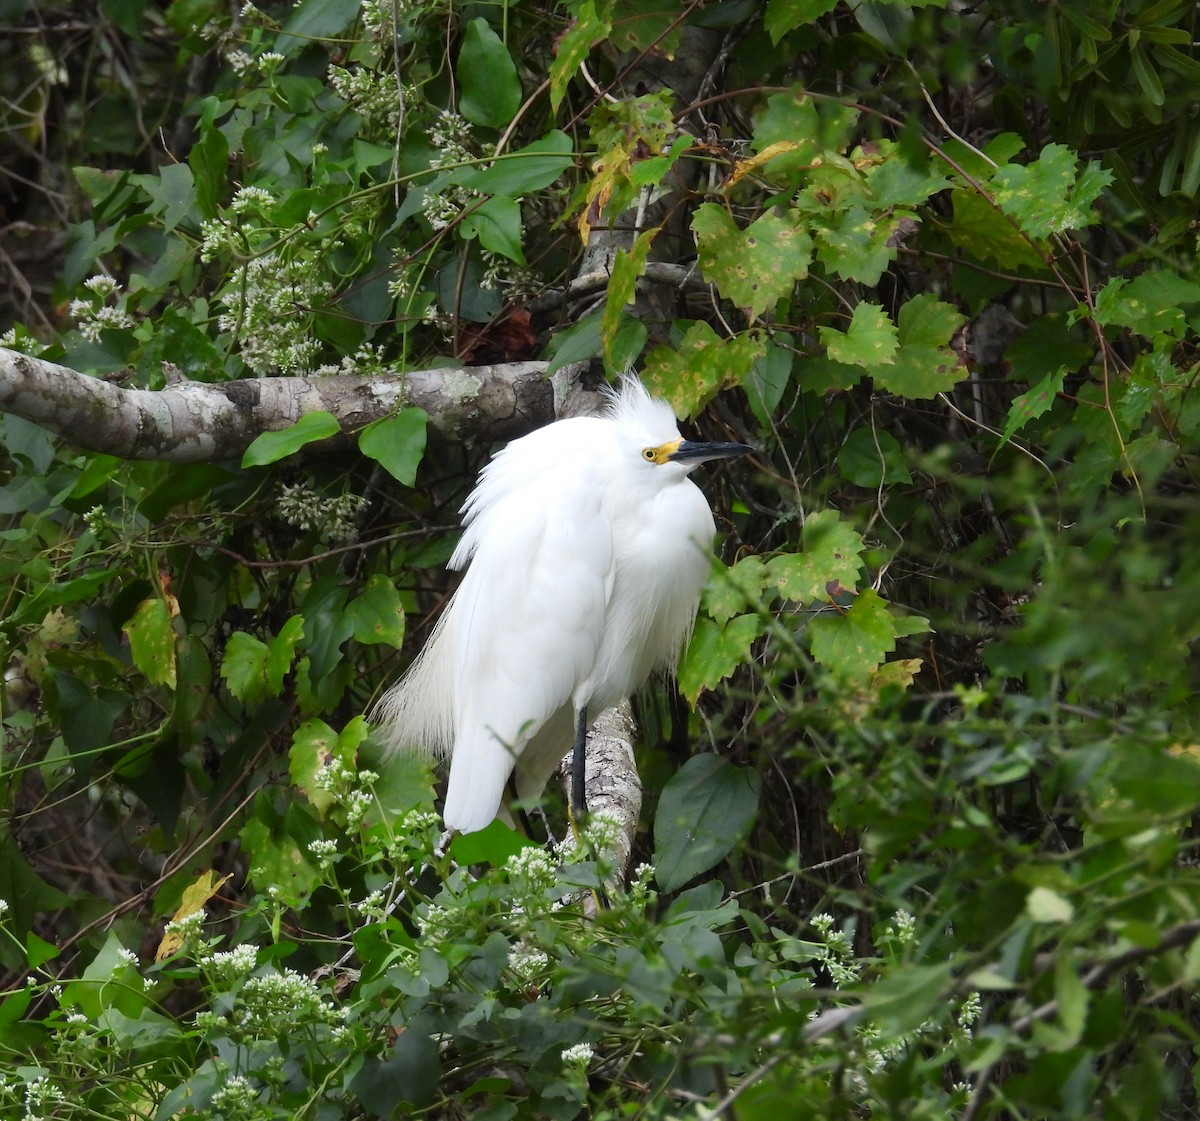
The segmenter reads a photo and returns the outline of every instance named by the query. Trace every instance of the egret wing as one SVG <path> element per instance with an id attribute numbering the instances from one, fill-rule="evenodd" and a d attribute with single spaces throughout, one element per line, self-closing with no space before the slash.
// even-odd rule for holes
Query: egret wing
<path id="1" fill-rule="evenodd" d="M 565 708 L 569 725 L 576 689 L 593 672 L 614 577 L 611 525 L 603 515 L 596 488 L 579 485 L 570 472 L 546 475 L 493 503 L 476 517 L 477 548 L 451 608 L 455 680 L 455 737 L 444 817 L 448 827 L 467 831 L 485 826 L 495 815 L 516 760 L 534 735 Z"/>

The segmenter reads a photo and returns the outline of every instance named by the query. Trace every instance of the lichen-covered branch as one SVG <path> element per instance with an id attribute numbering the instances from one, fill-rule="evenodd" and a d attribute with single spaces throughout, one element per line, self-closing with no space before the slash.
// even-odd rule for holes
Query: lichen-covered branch
<path id="1" fill-rule="evenodd" d="M 420 406 L 430 415 L 432 428 L 454 438 L 484 441 L 511 439 L 553 419 L 553 399 L 543 363 L 531 362 L 422 370 L 392 377 L 270 377 L 214 383 L 178 382 L 156 391 L 126 388 L 19 352 L 0 348 L 0 412 L 14 414 L 50 430 L 84 449 L 130 459 L 200 462 L 239 458 L 258 434 L 285 428 L 310 412 L 331 412 L 345 436 L 405 405 Z"/>

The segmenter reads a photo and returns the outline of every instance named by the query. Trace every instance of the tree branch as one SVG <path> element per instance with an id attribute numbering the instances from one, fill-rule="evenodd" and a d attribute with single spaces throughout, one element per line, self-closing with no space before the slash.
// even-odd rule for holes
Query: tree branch
<path id="1" fill-rule="evenodd" d="M 0 348 L 0 411 L 16 415 L 52 431 L 84 449 L 125 458 L 185 462 L 205 462 L 239 458 L 258 434 L 285 428 L 310 412 L 329 411 L 339 422 L 343 437 L 403 406 L 420 406 L 430 415 L 432 427 L 450 437 L 483 441 L 511 439 L 553 419 L 553 393 L 544 376 L 546 363 L 530 362 L 424 370 L 388 377 L 270 377 L 214 383 L 181 382 L 157 391 L 128 389 L 22 353 Z"/>

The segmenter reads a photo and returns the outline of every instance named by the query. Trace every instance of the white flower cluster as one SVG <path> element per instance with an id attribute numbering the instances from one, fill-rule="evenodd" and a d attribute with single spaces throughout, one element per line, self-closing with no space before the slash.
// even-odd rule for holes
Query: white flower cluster
<path id="1" fill-rule="evenodd" d="M 438 109 L 428 132 L 429 141 L 440 151 L 433 161 L 433 167 L 445 167 L 473 158 L 474 139 L 471 125 L 466 119 L 456 112 L 446 109 Z"/>
<path id="2" fill-rule="evenodd" d="M 281 971 L 248 978 L 239 994 L 238 1026 L 251 1035 L 259 1037 L 272 1037 L 293 1032 L 298 1024 L 322 1023 L 334 1026 L 341 1022 L 342 1014 L 324 1000 L 320 990 L 310 979 L 286 967 Z"/>
<path id="3" fill-rule="evenodd" d="M 508 258 L 488 250 L 480 252 L 480 258 L 484 264 L 484 275 L 480 276 L 479 287 L 491 289 L 498 288 L 508 288 L 511 295 L 515 298 L 535 295 L 541 288 L 541 280 L 533 269 L 522 269 Z"/>
<path id="4" fill-rule="evenodd" d="M 629 885 L 629 895 L 632 902 L 644 905 L 655 894 L 650 885 L 656 874 L 656 869 L 654 865 L 647 863 L 640 863 L 634 870 L 633 877 Z"/>
<path id="5" fill-rule="evenodd" d="M 268 191 L 256 186 L 242 186 L 234 195 L 229 207 L 236 213 L 257 212 L 275 205 L 276 198 Z"/>
<path id="6" fill-rule="evenodd" d="M 219 1088 L 212 1094 L 211 1105 L 225 1117 L 247 1116 L 259 1099 L 259 1092 L 245 1076 L 233 1074 L 226 1077 Z"/>
<path id="7" fill-rule="evenodd" d="M 893 916 L 885 928 L 885 935 L 901 946 L 909 945 L 916 940 L 916 920 L 912 914 L 904 910 L 898 910 Z"/>
<path id="8" fill-rule="evenodd" d="M 535 846 L 527 846 L 508 858 L 504 866 L 510 880 L 522 895 L 540 894 L 553 886 L 555 882 L 557 866 L 556 862 L 545 849 Z"/>
<path id="9" fill-rule="evenodd" d="M 522 941 L 518 941 L 511 949 L 507 958 L 507 966 L 522 987 L 526 986 L 542 975 L 549 964 L 549 958 L 545 952 Z"/>
<path id="10" fill-rule="evenodd" d="M 350 767 L 335 759 L 316 773 L 315 784 L 332 795 L 345 808 L 347 829 L 357 829 L 368 811 L 374 803 L 374 796 L 369 789 L 378 779 L 378 774 L 368 770 L 355 771 Z"/>
<path id="11" fill-rule="evenodd" d="M 594 1056 L 593 1046 L 585 1042 L 565 1049 L 561 1052 L 561 1059 L 564 1065 L 581 1071 L 587 1068 Z"/>
<path id="12" fill-rule="evenodd" d="M 225 57 L 227 62 L 236 75 L 242 77 L 254 71 L 256 67 L 254 58 L 242 49 L 236 49 L 227 53 Z"/>
<path id="13" fill-rule="evenodd" d="M 376 889 L 371 892 L 357 905 L 357 910 L 366 918 L 379 923 L 387 917 L 387 909 L 383 890 Z"/>
<path id="14" fill-rule="evenodd" d="M 315 531 L 322 540 L 341 542 L 352 540 L 358 534 L 354 519 L 367 501 L 364 496 L 348 492 L 333 498 L 326 497 L 302 484 L 282 486 L 275 511 L 283 521 L 302 531 Z"/>
<path id="15" fill-rule="evenodd" d="M 319 866 L 323 870 L 329 870 L 338 858 L 337 843 L 330 839 L 318 839 L 311 842 L 308 846 L 308 852 L 316 858 Z"/>
<path id="16" fill-rule="evenodd" d="M 97 505 L 88 509 L 82 516 L 84 523 L 94 534 L 98 535 L 110 524 L 106 512 L 103 507 Z"/>
<path id="17" fill-rule="evenodd" d="M 308 332 L 310 310 L 331 296 L 332 289 L 311 260 L 283 260 L 275 253 L 268 253 L 238 268 L 219 298 L 228 311 L 217 319 L 220 330 L 237 332 L 241 357 L 257 374 L 276 372 L 307 374 L 321 346 Z"/>
<path id="18" fill-rule="evenodd" d="M 383 345 L 363 342 L 352 355 L 344 355 L 338 364 L 324 364 L 316 368 L 312 373 L 317 376 L 328 376 L 345 375 L 361 377 L 391 375 L 397 372 L 394 363 L 385 358 Z"/>
<path id="19" fill-rule="evenodd" d="M 202 262 L 209 262 L 221 255 L 226 254 L 239 248 L 238 235 L 236 226 L 222 218 L 202 219 L 200 226 L 201 241 L 200 246 L 200 258 Z"/>
<path id="20" fill-rule="evenodd" d="M 422 858 L 433 851 L 442 833 L 440 817 L 430 810 L 413 809 L 404 814 L 394 825 L 385 847 L 387 858 L 395 864 L 408 864 L 416 854 Z"/>
<path id="21" fill-rule="evenodd" d="M 352 69 L 331 64 L 327 73 L 328 82 L 335 93 L 361 116 L 380 125 L 393 132 L 399 126 L 402 101 L 400 90 L 395 74 L 388 72 L 378 72 L 359 67 Z"/>
<path id="22" fill-rule="evenodd" d="M 165 933 L 178 936 L 193 955 L 199 957 L 207 957 L 206 948 L 202 940 L 202 930 L 206 915 L 204 909 L 200 909 L 180 919 L 172 920 L 165 925 Z"/>
<path id="23" fill-rule="evenodd" d="M 15 326 L 0 334 L 0 346 L 9 349 L 35 356 L 39 355 L 47 348 L 35 338 L 29 335 L 22 327 Z"/>
<path id="24" fill-rule="evenodd" d="M 823 943 L 821 949 L 816 955 L 817 960 L 824 964 L 835 984 L 844 985 L 857 980 L 861 973 L 861 968 L 855 960 L 851 938 L 845 930 L 835 928 L 835 920 L 827 913 L 821 913 L 811 918 L 811 924 L 819 934 Z"/>
<path id="25" fill-rule="evenodd" d="M 467 192 L 461 188 L 451 187 L 444 193 L 426 194 L 422 204 L 422 213 L 435 232 L 441 232 L 448 228 L 459 216 L 468 204 Z"/>
<path id="26" fill-rule="evenodd" d="M 137 324 L 132 316 L 119 306 L 104 302 L 111 296 L 118 294 L 118 284 L 110 276 L 98 275 L 90 278 L 84 282 L 84 286 L 95 295 L 96 299 L 73 299 L 69 305 L 69 314 L 78 321 L 77 325 L 82 335 L 91 342 L 98 342 L 102 331 L 107 329 L 122 330 L 132 329 Z"/>
<path id="27" fill-rule="evenodd" d="M 475 144 L 470 125 L 462 116 L 450 110 L 438 110 L 428 132 L 429 141 L 438 150 L 431 163 L 431 169 L 450 168 L 475 158 Z M 422 203 L 422 213 L 435 232 L 441 232 L 453 223 L 472 202 L 480 197 L 479 192 L 451 184 L 438 193 L 427 194 Z"/>
<path id="28" fill-rule="evenodd" d="M 257 948 L 250 944 L 236 946 L 233 950 L 212 953 L 205 962 L 205 968 L 210 978 L 216 982 L 227 983 L 239 981 L 248 976 L 257 965 Z"/>
<path id="29" fill-rule="evenodd" d="M 43 1117 L 47 1118 L 57 1115 L 55 1107 L 66 1101 L 66 1095 L 63 1089 L 44 1076 L 39 1076 L 24 1084 L 24 1093 L 25 1117 L 26 1121 L 40 1121 Z"/>
<path id="30" fill-rule="evenodd" d="M 404 267 L 398 267 L 396 273 L 388 282 L 387 289 L 390 296 L 400 302 L 405 303 L 410 299 L 415 289 L 415 282 L 412 269 Z"/>
<path id="31" fill-rule="evenodd" d="M 285 60 L 284 56 L 280 53 L 275 51 L 268 51 L 258 56 L 255 61 L 262 72 L 265 76 L 270 77 L 281 67 Z"/>
<path id="32" fill-rule="evenodd" d="M 415 916 L 421 938 L 426 947 L 437 949 L 450 943 L 456 927 L 454 912 L 437 904 L 429 903 L 424 911 Z"/>
<path id="33" fill-rule="evenodd" d="M 395 27 L 393 20 L 402 21 L 414 7 L 408 0 L 361 0 L 360 15 L 363 23 L 374 39 L 384 41 L 392 38 Z"/>

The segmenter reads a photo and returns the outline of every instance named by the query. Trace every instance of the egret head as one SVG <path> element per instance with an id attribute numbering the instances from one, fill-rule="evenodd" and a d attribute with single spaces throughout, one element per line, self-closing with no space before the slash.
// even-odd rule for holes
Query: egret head
<path id="1" fill-rule="evenodd" d="M 687 474 L 701 463 L 711 460 L 737 457 L 753 450 L 748 444 L 684 440 L 679 434 L 675 416 L 667 402 L 652 397 L 639 380 L 632 376 L 625 376 L 615 392 L 609 407 L 609 415 L 637 449 L 642 462 L 661 468 L 673 466 L 676 474 Z"/>
<path id="2" fill-rule="evenodd" d="M 670 463 L 682 465 L 687 472 L 702 463 L 711 460 L 737 457 L 753 450 L 749 445 L 740 443 L 693 441 L 678 438 L 667 443 L 656 446 L 643 448 L 641 455 L 648 462 L 660 465 Z"/>

